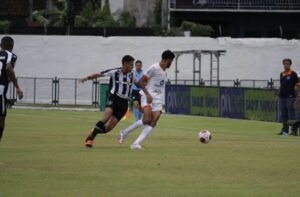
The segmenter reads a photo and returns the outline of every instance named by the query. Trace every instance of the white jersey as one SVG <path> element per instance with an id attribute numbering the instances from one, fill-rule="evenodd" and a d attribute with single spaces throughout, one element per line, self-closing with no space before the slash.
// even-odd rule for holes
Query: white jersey
<path id="1" fill-rule="evenodd" d="M 146 88 L 153 99 L 153 103 L 159 103 L 164 104 L 164 98 L 165 86 L 167 79 L 167 73 L 160 67 L 159 63 L 156 63 L 152 65 L 145 71 L 144 70 L 144 75 L 148 77 L 148 81 L 146 87 Z M 145 96 L 145 94 L 141 89 L 140 94 L 143 96 Z"/>

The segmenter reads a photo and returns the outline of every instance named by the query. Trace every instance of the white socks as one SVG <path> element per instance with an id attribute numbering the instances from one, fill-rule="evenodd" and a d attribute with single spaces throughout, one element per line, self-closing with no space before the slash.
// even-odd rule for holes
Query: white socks
<path id="1" fill-rule="evenodd" d="M 131 132 L 136 129 L 142 126 L 143 126 L 143 124 L 142 120 L 139 120 L 135 122 L 127 128 L 122 131 L 122 132 L 124 135 L 125 136 L 126 136 Z"/>
<path id="2" fill-rule="evenodd" d="M 151 132 L 153 128 L 154 127 L 148 126 L 150 125 L 145 125 L 145 127 L 142 131 L 140 135 L 138 137 L 133 144 L 135 144 L 133 145 L 140 144 L 144 139 L 145 141 L 145 139 Z"/>
<path id="3" fill-rule="evenodd" d="M 153 128 L 154 127 L 152 127 L 148 125 L 144 125 L 145 127 L 144 128 L 138 137 L 134 142 L 133 144 L 135 144 L 133 145 L 140 144 L 143 140 L 147 139 L 146 138 L 151 132 Z M 140 120 L 135 122 L 127 128 L 122 131 L 123 135 L 124 135 L 124 137 L 128 135 L 129 133 L 138 128 L 142 126 L 143 126 L 143 123 L 142 120 Z"/>

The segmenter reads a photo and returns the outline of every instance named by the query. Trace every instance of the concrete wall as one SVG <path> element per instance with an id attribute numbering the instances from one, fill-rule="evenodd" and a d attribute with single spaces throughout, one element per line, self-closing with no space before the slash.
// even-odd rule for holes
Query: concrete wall
<path id="1" fill-rule="evenodd" d="M 204 49 L 202 50 L 215 49 L 222 49 L 227 50 L 226 56 L 221 57 L 221 68 L 220 73 L 221 79 L 267 79 L 271 78 L 278 79 L 278 76 L 282 69 L 281 62 L 283 58 L 288 57 L 293 59 L 293 68 L 300 71 L 300 40 L 264 39 L 240 39 L 222 38 L 216 39 L 208 38 L 186 37 L 109 37 L 109 38 L 90 36 L 32 36 L 14 35 L 15 43 L 15 52 L 19 57 L 16 68 L 16 72 L 18 76 L 27 77 L 63 77 L 78 78 L 96 72 L 121 65 L 121 58 L 126 54 L 132 55 L 137 59 L 142 59 L 145 68 L 149 67 L 152 63 L 159 61 L 162 51 L 166 49 L 177 50 Z M 192 56 L 186 55 L 179 58 L 179 79 L 192 79 Z M 208 55 L 203 61 L 203 78 L 208 80 L 209 76 Z M 174 79 L 174 63 L 168 73 L 169 79 Z"/>

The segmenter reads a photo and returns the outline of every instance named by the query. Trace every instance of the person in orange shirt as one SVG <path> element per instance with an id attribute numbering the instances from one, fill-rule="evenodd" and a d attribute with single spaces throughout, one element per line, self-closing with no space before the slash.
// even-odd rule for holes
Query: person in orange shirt
<path id="1" fill-rule="evenodd" d="M 279 99 L 279 103 L 282 120 L 283 126 L 281 132 L 278 134 L 284 136 L 288 135 L 289 131 L 288 119 L 289 120 L 295 120 L 295 113 L 293 105 L 294 105 L 296 96 L 295 87 L 295 86 L 299 81 L 298 77 L 296 72 L 295 72 L 291 69 L 292 61 L 291 59 L 284 59 L 283 62 L 284 70 L 280 75 L 280 82 Z M 297 136 L 297 129 L 294 124 L 293 126 L 292 124 L 292 130 L 291 135 Z"/>

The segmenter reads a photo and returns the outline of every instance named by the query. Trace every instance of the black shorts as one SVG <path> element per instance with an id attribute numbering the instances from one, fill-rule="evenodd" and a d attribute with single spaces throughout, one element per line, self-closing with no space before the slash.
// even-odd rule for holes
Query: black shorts
<path id="1" fill-rule="evenodd" d="M 132 96 L 131 94 L 132 100 L 133 101 L 138 101 L 140 105 L 141 103 L 141 96 L 139 92 L 139 90 L 132 90 Z"/>
<path id="2" fill-rule="evenodd" d="M 6 102 L 7 104 L 6 99 L 4 95 L 0 95 L 0 117 L 6 116 L 7 107 Z"/>
<path id="3" fill-rule="evenodd" d="M 119 121 L 121 120 L 126 113 L 128 109 L 128 100 L 126 99 L 121 98 L 118 96 L 110 94 L 107 102 L 106 107 L 108 107 L 112 109 L 113 110 L 113 114 L 112 115 Z"/>

